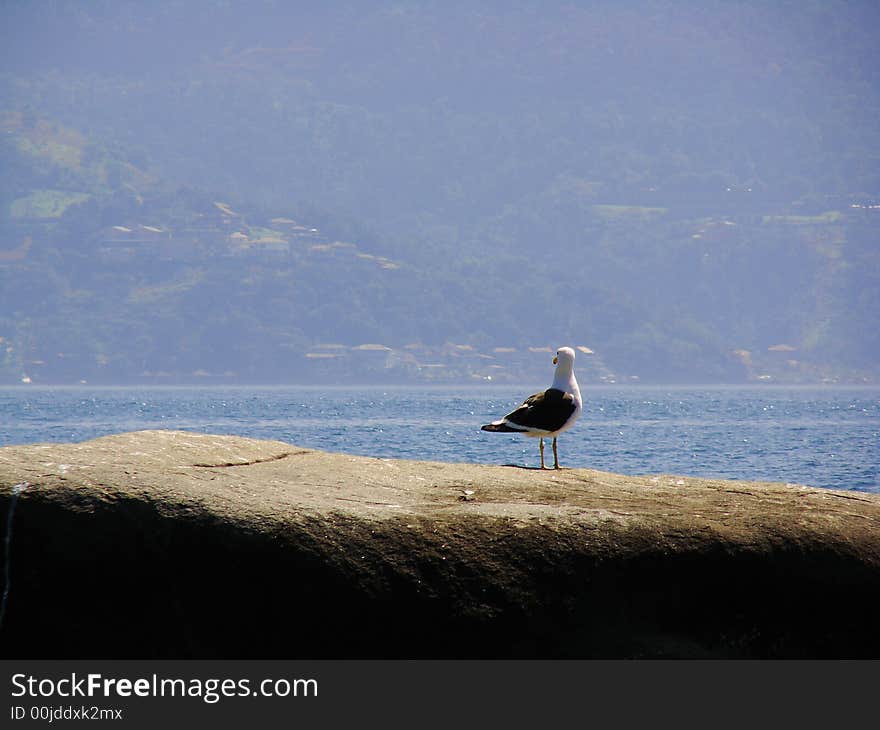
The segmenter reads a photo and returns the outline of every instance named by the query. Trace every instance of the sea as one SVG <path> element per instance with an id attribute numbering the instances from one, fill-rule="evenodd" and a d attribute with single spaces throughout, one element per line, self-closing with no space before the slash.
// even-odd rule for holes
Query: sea
<path id="1" fill-rule="evenodd" d="M 146 429 L 170 429 L 280 440 L 304 447 L 364 456 L 536 467 L 540 464 L 537 438 L 480 431 L 480 426 L 509 412 L 536 388 L 501 385 L 325 387 L 45 387 L 29 385 L 0 388 L 0 446 L 46 442 L 77 442 L 115 433 Z M 637 475 L 666 474 L 793 483 L 825 488 L 880 493 L 880 389 L 851 387 L 708 387 L 590 386 L 583 388 L 584 412 L 574 428 L 558 437 L 560 465 Z"/>

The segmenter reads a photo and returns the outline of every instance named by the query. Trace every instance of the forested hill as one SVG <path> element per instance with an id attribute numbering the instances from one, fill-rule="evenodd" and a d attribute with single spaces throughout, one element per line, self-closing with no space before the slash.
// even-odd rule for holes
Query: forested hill
<path id="1" fill-rule="evenodd" d="M 880 372 L 880 67 L 874 62 L 880 11 L 870 2 L 736 3 L 375 2 L 342 3 L 128 2 L 8 4 L 0 42 L 0 382 L 311 382 L 525 380 L 546 377 L 548 350 L 564 343 L 582 347 L 579 365 L 587 382 L 877 382 Z"/>

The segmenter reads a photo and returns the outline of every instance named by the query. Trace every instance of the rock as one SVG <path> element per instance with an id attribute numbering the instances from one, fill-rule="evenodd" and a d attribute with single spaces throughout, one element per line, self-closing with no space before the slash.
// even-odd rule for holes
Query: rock
<path id="1" fill-rule="evenodd" d="M 880 602 L 880 496 L 785 484 L 737 482 L 666 476 L 626 476 L 581 469 L 542 471 L 510 467 L 365 458 L 304 449 L 282 442 L 168 431 L 146 431 L 106 437 L 83 443 L 13 446 L 0 449 L 0 513 L 6 521 L 15 485 L 28 484 L 16 502 L 11 531 L 11 580 L 0 651 L 7 658 L 147 658 L 734 657 L 880 657 L 880 630 L 872 612 Z"/>

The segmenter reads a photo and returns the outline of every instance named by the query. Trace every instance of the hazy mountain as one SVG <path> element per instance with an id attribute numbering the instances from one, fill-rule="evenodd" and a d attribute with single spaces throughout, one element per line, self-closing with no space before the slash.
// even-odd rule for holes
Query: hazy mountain
<path id="1" fill-rule="evenodd" d="M 0 85 L 0 212 L 0 377 L 5 381 L 233 379 L 251 381 L 530 378 L 546 369 L 544 348 L 566 343 L 593 350 L 580 360 L 589 379 L 661 381 L 863 381 L 880 375 L 880 226 L 880 98 L 875 50 L 880 12 L 873 3 L 484 2 L 244 3 L 240 2 L 5 2 Z"/>

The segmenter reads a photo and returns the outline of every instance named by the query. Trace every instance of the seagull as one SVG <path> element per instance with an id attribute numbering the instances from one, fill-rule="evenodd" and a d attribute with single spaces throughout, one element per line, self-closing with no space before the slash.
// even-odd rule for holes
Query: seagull
<path id="1" fill-rule="evenodd" d="M 575 353 L 571 347 L 561 347 L 552 361 L 556 367 L 553 382 L 550 388 L 542 392 L 531 395 L 516 409 L 502 418 L 482 426 L 481 430 L 493 432 L 515 432 L 530 437 L 538 437 L 541 460 L 541 469 L 545 469 L 544 454 L 544 437 L 551 437 L 554 459 L 554 468 L 559 469 L 557 449 L 557 435 L 574 425 L 582 410 L 582 399 L 573 369 Z"/>

